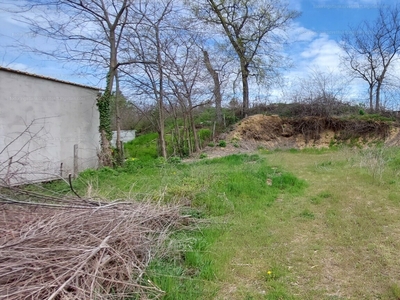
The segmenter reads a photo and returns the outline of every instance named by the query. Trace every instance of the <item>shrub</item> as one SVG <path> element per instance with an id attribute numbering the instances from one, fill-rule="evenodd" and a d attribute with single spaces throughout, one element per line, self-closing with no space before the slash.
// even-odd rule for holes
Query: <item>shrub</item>
<path id="1" fill-rule="evenodd" d="M 198 134 L 199 138 L 203 141 L 210 139 L 211 135 L 211 131 L 212 130 L 208 129 L 203 128 L 205 129 L 200 129 L 198 132 Z"/>
<path id="2" fill-rule="evenodd" d="M 218 146 L 221 147 L 226 147 L 226 141 L 224 140 L 220 140 Z"/>
<path id="3" fill-rule="evenodd" d="M 205 153 L 201 153 L 199 158 L 202 159 L 207 158 L 207 154 Z"/>
<path id="4" fill-rule="evenodd" d="M 181 163 L 182 159 L 180 157 L 176 156 L 171 156 L 173 157 L 168 158 L 168 163 L 174 164 L 178 164 Z"/>

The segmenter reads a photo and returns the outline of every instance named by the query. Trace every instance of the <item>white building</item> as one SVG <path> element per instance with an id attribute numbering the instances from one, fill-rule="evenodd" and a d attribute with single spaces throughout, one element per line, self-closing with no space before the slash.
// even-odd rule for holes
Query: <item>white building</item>
<path id="1" fill-rule="evenodd" d="M 61 177 L 67 177 L 69 173 L 75 174 L 87 168 L 94 168 L 98 166 L 99 136 L 99 115 L 96 103 L 99 92 L 98 88 L 90 87 L 5 68 L 0 67 L 0 184 L 17 184 L 36 181 L 45 181 Z"/>

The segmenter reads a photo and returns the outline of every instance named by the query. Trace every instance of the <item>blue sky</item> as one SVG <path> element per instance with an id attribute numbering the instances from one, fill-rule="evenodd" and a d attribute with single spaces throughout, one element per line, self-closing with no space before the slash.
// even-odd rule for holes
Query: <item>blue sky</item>
<path id="1" fill-rule="evenodd" d="M 339 60 L 340 48 L 338 44 L 344 32 L 349 31 L 349 25 L 355 25 L 363 20 L 376 18 L 377 10 L 377 0 L 338 0 L 334 1 L 322 0 L 289 0 L 290 6 L 303 14 L 295 22 L 293 27 L 290 31 L 290 36 L 295 42 L 288 47 L 287 53 L 294 63 L 293 68 L 285 72 L 285 77 L 289 80 L 303 76 L 311 69 L 318 69 L 340 73 Z M 2 0 L 0 7 L 0 65 L 7 67 L 87 85 L 100 86 L 105 83 L 93 77 L 73 74 L 74 68 L 56 61 L 50 61 L 32 54 L 19 52 L 10 46 L 17 40 L 23 40 L 28 44 L 38 42 L 30 36 L 25 25 L 15 21 L 12 14 L 1 11 L 6 5 Z M 51 48 L 53 42 L 40 40 L 41 46 Z M 385 4 L 394 3 L 394 0 L 384 0 Z M 24 0 L 12 0 L 16 2 Z"/>

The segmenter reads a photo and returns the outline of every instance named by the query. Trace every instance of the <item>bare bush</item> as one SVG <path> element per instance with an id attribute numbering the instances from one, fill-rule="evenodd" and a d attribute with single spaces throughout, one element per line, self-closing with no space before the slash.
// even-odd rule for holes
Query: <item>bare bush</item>
<path id="1" fill-rule="evenodd" d="M 4 145 L 0 149 L 0 186 L 9 186 L 16 183 L 20 183 L 33 178 L 34 177 L 31 170 L 35 163 L 32 158 L 34 156 L 44 148 L 44 140 L 47 138 L 44 125 L 46 118 L 40 118 L 34 119 L 29 123 L 25 123 L 25 129 L 18 133 L 14 133 L 10 136 L 0 137 L 0 138 L 4 139 Z"/>
<path id="2" fill-rule="evenodd" d="M 292 116 L 302 117 L 303 116 L 313 116 L 324 117 L 335 116 L 352 113 L 352 106 L 345 101 L 347 93 L 346 89 L 348 85 L 347 79 L 339 74 L 332 72 L 328 72 L 316 69 L 312 69 L 307 77 L 298 79 L 298 81 L 293 83 L 293 87 L 291 92 L 288 96 L 289 100 L 293 103 L 291 110 Z"/>
<path id="3" fill-rule="evenodd" d="M 385 148 L 381 147 L 376 147 L 372 148 L 365 149 L 360 151 L 360 168 L 366 168 L 371 175 L 375 180 L 381 180 L 384 171 L 387 164 L 389 160 L 385 152 Z"/>
<path id="4" fill-rule="evenodd" d="M 44 196 L 39 205 L 37 195 L 28 194 L 18 198 L 2 193 L 0 197 L 0 208 L 1 212 L 0 227 L 2 232 L 0 236 L 0 299 L 120 299 L 137 295 L 141 300 L 148 297 L 157 298 L 164 293 L 149 280 L 143 278 L 146 267 L 151 259 L 158 253 L 171 228 L 182 224 L 186 218 L 180 215 L 180 208 L 177 204 L 167 206 L 151 203 L 124 203 L 120 202 L 105 204 L 77 199 L 58 199 Z"/>

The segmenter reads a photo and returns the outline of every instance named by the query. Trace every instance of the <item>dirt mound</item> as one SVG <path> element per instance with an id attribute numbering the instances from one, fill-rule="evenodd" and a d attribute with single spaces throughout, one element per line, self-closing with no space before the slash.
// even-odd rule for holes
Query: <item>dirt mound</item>
<path id="1" fill-rule="evenodd" d="M 226 147 L 207 147 L 201 151 L 210 158 L 223 156 L 240 153 L 251 153 L 261 147 L 268 150 L 281 149 L 303 149 L 307 147 L 320 148 L 327 148 L 335 144 L 347 143 L 353 145 L 367 145 L 373 142 L 383 142 L 388 146 L 400 146 L 400 129 L 398 124 L 391 124 L 387 122 L 372 120 L 348 119 L 328 117 L 282 118 L 276 115 L 269 116 L 258 114 L 245 118 L 233 126 L 230 132 L 221 134 L 219 140 L 226 140 Z M 200 155 L 196 155 L 188 160 L 196 159 Z"/>
<path id="2" fill-rule="evenodd" d="M 269 116 L 258 114 L 246 118 L 235 125 L 229 133 L 222 134 L 218 139 L 227 141 L 227 147 L 223 148 L 219 147 L 209 147 L 203 151 L 210 157 L 222 156 L 234 153 L 241 153 L 253 151 L 260 147 L 268 149 L 302 149 L 306 147 L 327 148 L 331 145 L 337 143 L 355 143 L 360 145 L 375 141 L 381 141 L 390 146 L 400 146 L 400 132 L 398 127 L 393 127 L 387 122 L 371 120 L 347 119 L 328 117 L 283 118 L 276 115 Z"/>
<path id="3" fill-rule="evenodd" d="M 298 119 L 283 119 L 278 116 L 255 115 L 246 118 L 236 125 L 232 131 L 225 137 L 229 141 L 237 141 L 241 144 L 246 144 L 250 143 L 270 149 L 274 149 L 279 148 L 283 149 L 292 148 L 303 148 L 309 146 L 318 147 L 328 147 L 335 134 L 334 130 L 327 128 L 319 122 L 318 118 Z"/>

